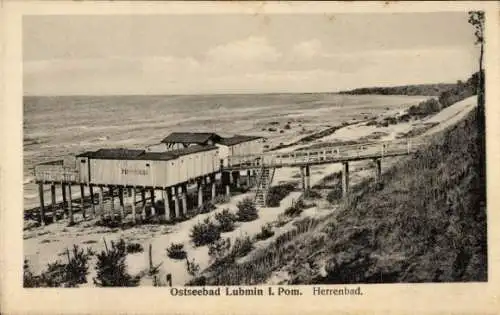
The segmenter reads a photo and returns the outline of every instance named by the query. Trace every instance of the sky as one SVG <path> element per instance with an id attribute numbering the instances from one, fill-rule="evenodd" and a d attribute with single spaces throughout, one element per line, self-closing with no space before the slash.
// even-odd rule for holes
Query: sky
<path id="1" fill-rule="evenodd" d="M 379 13 L 240 15 L 233 14 L 215 15 L 152 15 L 25 16 L 23 22 L 23 82 L 25 95 L 105 95 L 128 94 L 200 94 L 233 93 L 314 92 L 332 92 L 360 87 L 449 82 L 467 79 L 477 68 L 478 49 L 474 44 L 474 36 L 465 12 L 442 12 L 438 13 Z"/>

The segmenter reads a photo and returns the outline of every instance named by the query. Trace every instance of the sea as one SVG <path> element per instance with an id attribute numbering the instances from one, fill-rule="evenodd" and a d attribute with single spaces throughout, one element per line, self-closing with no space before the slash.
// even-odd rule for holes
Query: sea
<path id="1" fill-rule="evenodd" d="M 236 134 L 265 135 L 267 125 L 273 122 L 299 121 L 329 125 L 334 125 L 361 115 L 369 115 L 398 106 L 406 106 L 426 98 L 417 96 L 343 95 L 331 93 L 306 93 L 304 94 L 183 95 L 83 96 L 25 96 L 23 100 L 23 143 L 24 177 L 23 188 L 25 209 L 39 205 L 37 188 L 34 183 L 33 168 L 36 163 L 58 159 L 85 151 L 103 148 L 141 148 L 159 142 L 170 133 L 175 131 L 198 132 L 214 132 L 224 136 Z"/>

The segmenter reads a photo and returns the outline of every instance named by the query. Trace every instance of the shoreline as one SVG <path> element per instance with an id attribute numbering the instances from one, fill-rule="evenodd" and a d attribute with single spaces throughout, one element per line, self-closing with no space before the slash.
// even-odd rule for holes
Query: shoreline
<path id="1" fill-rule="evenodd" d="M 24 248 L 25 258 L 29 260 L 33 271 L 38 272 L 45 269 L 47 263 L 52 262 L 59 258 L 57 253 L 76 243 L 82 247 L 91 247 L 94 251 L 103 249 L 102 238 L 104 234 L 107 241 L 123 238 L 129 241 L 141 243 L 144 247 L 151 243 L 153 247 L 153 262 L 158 263 L 163 263 L 161 274 L 163 275 L 167 272 L 175 275 L 173 280 L 176 285 L 182 285 L 189 281 L 190 277 L 185 269 L 184 262 L 174 261 L 165 256 L 166 245 L 177 242 L 184 245 L 190 259 L 195 259 L 202 271 L 209 266 L 208 248 L 204 246 L 194 248 L 190 241 L 189 235 L 191 227 L 205 218 L 210 217 L 228 207 L 231 212 L 235 211 L 237 202 L 250 194 L 246 193 L 234 196 L 228 203 L 217 205 L 215 210 L 206 214 L 200 214 L 187 220 L 174 225 L 164 224 L 146 224 L 123 230 L 99 227 L 93 226 L 93 220 L 81 222 L 71 227 L 66 227 L 63 220 L 42 228 L 35 228 L 24 231 Z M 298 192 L 293 192 L 283 199 L 278 208 L 260 208 L 258 221 L 239 223 L 233 232 L 225 233 L 221 237 L 234 239 L 246 234 L 252 236 L 259 232 L 262 225 L 276 221 L 288 206 L 302 194 Z M 139 254 L 128 254 L 127 259 L 128 270 L 130 274 L 135 274 L 143 271 L 146 265 L 146 253 Z M 339 165 L 333 164 L 326 167 L 315 167 L 312 171 L 312 181 L 319 182 L 329 175 L 338 171 Z M 306 210 L 299 218 L 322 216 L 335 210 L 335 206 L 322 206 Z M 295 181 L 299 170 L 287 169 L 282 169 L 276 174 L 275 183 Z M 359 178 L 370 176 L 370 172 L 365 171 L 363 166 L 358 168 L 353 164 L 353 182 L 356 181 L 354 177 Z M 451 112 L 436 120 L 445 121 L 448 115 L 458 119 L 461 115 Z M 95 273 L 94 267 L 95 259 L 89 262 L 90 268 L 89 280 Z M 261 241 L 260 246 L 265 246 L 266 241 Z M 142 285 L 151 285 L 147 280 Z M 465 109 L 459 107 L 458 112 Z M 287 224 L 293 224 L 293 219 Z M 89 283 L 85 286 L 94 286 Z"/>

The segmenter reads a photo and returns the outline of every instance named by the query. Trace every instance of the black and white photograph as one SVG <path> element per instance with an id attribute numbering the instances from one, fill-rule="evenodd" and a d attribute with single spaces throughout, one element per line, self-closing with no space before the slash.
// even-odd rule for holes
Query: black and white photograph
<path id="1" fill-rule="evenodd" d="M 498 2 L 338 2 L 98 1 L 7 1 L 0 8 L 0 102 L 0 214 L 2 254 L 0 260 L 0 312 L 8 314 L 71 313 L 177 313 L 181 314 L 268 313 L 333 314 L 337 311 L 444 311 L 493 311 L 498 305 L 499 220 L 496 209 L 500 127 L 498 123 L 500 22 Z"/>
<path id="2" fill-rule="evenodd" d="M 23 287 L 176 287 L 176 294 L 190 295 L 189 287 L 201 286 L 214 295 L 265 295 L 262 285 L 297 285 L 488 282 L 485 140 L 484 11 L 468 11 L 397 13 L 283 14 L 34 15 L 22 17 L 23 157 Z M 280 295 L 300 295 L 299 290 L 280 287 Z M 352 286 L 337 294 L 357 295 L 359 290 Z M 313 294 L 330 294 L 320 288 Z"/>

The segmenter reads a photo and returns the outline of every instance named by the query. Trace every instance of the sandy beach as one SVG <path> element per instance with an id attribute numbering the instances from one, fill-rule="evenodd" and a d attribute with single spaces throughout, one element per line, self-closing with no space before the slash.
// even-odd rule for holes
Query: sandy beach
<path id="1" fill-rule="evenodd" d="M 91 248 L 95 251 L 104 250 L 104 238 L 108 243 L 122 238 L 129 242 L 140 243 L 145 252 L 128 255 L 126 261 L 129 273 L 133 275 L 143 272 L 148 269 L 148 260 L 147 247 L 152 244 L 152 259 L 155 265 L 161 264 L 159 278 L 164 279 L 166 274 L 172 274 L 173 285 L 183 285 L 192 278 L 186 270 L 185 261 L 167 258 L 166 249 L 171 243 L 182 243 L 187 252 L 188 260 L 194 260 L 202 270 L 208 267 L 210 263 L 207 246 L 194 247 L 189 236 L 192 226 L 208 217 L 213 218 L 215 213 L 227 209 L 235 213 L 237 203 L 244 198 L 252 196 L 251 192 L 232 197 L 229 203 L 220 205 L 213 212 L 198 215 L 186 221 L 171 225 L 145 225 L 124 229 L 113 229 L 95 226 L 93 220 L 83 221 L 72 227 L 67 227 L 67 222 L 62 221 L 42 227 L 34 228 L 24 231 L 24 256 L 28 261 L 33 272 L 38 273 L 44 270 L 48 263 L 65 259 L 65 250 L 75 244 L 85 248 Z M 470 98 L 449 107 L 429 119 L 411 121 L 384 127 L 368 126 L 363 122 L 341 128 L 332 134 L 305 144 L 289 147 L 283 150 L 295 150 L 306 145 L 334 141 L 351 141 L 360 139 L 376 132 L 385 133 L 381 140 L 395 139 L 398 134 L 406 132 L 425 123 L 431 122 L 438 125 L 427 131 L 428 134 L 438 131 L 462 117 L 475 106 L 474 98 Z M 234 231 L 222 234 L 222 238 L 230 238 L 234 243 L 235 239 L 246 235 L 253 236 L 258 233 L 264 224 L 275 222 L 280 214 L 300 196 L 301 192 L 294 191 L 282 200 L 279 208 L 259 208 L 259 218 L 253 222 L 238 223 Z M 279 228 L 274 228 L 275 234 L 272 238 L 254 243 L 255 248 L 262 247 L 292 226 L 293 222 L 308 216 L 313 217 L 321 217 L 335 210 L 335 206 L 322 201 L 317 206 L 308 209 L 299 216 Z M 325 176 L 340 171 L 340 163 L 311 167 L 311 186 L 321 182 Z M 368 162 L 352 162 L 351 180 L 353 184 L 373 175 L 373 171 L 366 167 Z M 298 169 L 282 168 L 275 171 L 274 184 L 298 181 Z M 317 131 L 324 129 L 323 121 L 313 125 L 312 112 L 307 117 L 309 130 Z M 90 263 L 87 286 L 93 286 L 92 278 L 95 277 L 95 255 Z M 395 110 L 402 110 L 401 104 L 390 110 L 380 110 L 376 116 L 393 115 Z M 388 168 L 397 159 L 387 159 L 383 164 L 383 168 Z M 151 278 L 142 278 L 141 285 L 152 285 Z M 299 136 L 299 131 L 295 130 L 294 134 L 288 134 L 290 142 Z M 267 122 L 255 120 L 252 125 L 263 125 Z M 289 120 L 291 116 L 284 116 L 280 122 Z M 326 120 L 321 110 L 317 115 Z M 273 139 L 273 143 L 285 141 Z"/>

